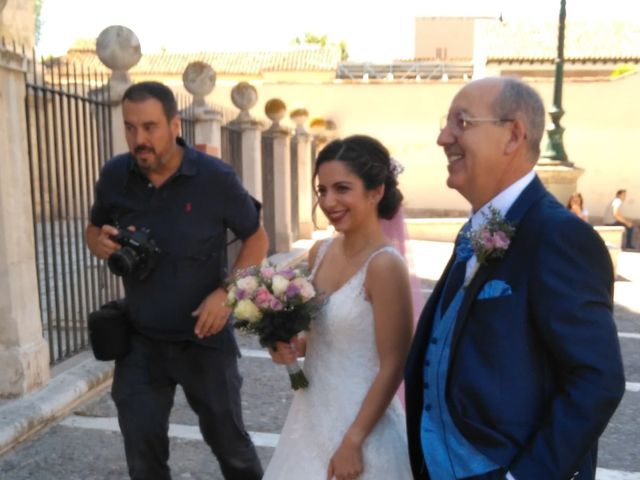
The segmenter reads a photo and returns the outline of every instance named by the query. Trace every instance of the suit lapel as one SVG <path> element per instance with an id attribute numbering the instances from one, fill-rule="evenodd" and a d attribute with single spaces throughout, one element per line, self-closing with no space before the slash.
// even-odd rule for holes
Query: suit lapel
<path id="1" fill-rule="evenodd" d="M 468 318 L 469 311 L 475 299 L 480 288 L 499 266 L 500 262 L 508 260 L 508 250 L 505 258 L 490 261 L 483 265 L 480 265 L 473 278 L 466 288 L 464 296 L 459 309 L 453 336 L 452 351 L 451 358 L 454 358 L 453 351 L 456 347 L 459 336 Z M 518 226 L 529 209 L 537 200 L 548 193 L 537 175 L 526 188 L 522 191 L 505 216 L 506 220 L 515 225 L 515 233 L 513 241 L 517 241 L 518 230 Z"/>

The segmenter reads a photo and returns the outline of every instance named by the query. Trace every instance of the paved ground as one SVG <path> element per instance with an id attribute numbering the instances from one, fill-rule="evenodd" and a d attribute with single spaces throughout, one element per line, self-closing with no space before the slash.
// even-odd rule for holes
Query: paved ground
<path id="1" fill-rule="evenodd" d="M 104 385 L 101 390 L 93 391 L 94 398 L 79 405 L 60 421 L 12 448 L 0 457 L 0 479 L 5 480 L 70 480 L 127 479 L 127 475 L 121 439 L 115 420 L 115 408 Z M 637 452 L 640 444 L 640 347 L 640 253 L 621 253 L 616 290 L 615 316 L 620 335 L 627 377 L 627 392 L 620 407 L 614 416 L 601 441 L 598 480 L 640 480 L 640 456 Z M 244 378 L 243 403 L 246 426 L 253 436 L 264 465 L 268 463 L 286 414 L 291 395 L 286 374 L 283 368 L 272 364 L 252 339 L 240 336 L 239 341 L 244 352 L 240 365 Z M 171 466 L 174 479 L 222 479 L 217 464 L 200 438 L 195 417 L 188 407 L 183 395 L 179 391 L 171 419 Z M 423 280 L 422 284 L 426 296 L 441 271 L 451 250 L 451 245 L 433 242 L 413 242 L 413 251 L 419 267 L 416 272 Z M 67 375 L 94 362 L 90 354 L 86 353 L 75 361 L 76 365 L 60 375 Z M 0 419 L 7 410 L 5 405 L 0 407 Z"/>

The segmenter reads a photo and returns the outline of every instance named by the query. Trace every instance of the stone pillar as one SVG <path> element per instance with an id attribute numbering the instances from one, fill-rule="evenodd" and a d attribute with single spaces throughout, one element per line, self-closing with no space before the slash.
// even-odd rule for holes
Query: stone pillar
<path id="1" fill-rule="evenodd" d="M 297 220 L 297 238 L 311 238 L 314 228 L 312 218 L 312 210 L 314 199 L 312 181 L 313 165 L 311 151 L 311 135 L 306 131 L 304 126 L 308 117 L 307 109 L 297 109 L 291 112 L 290 117 L 296 126 L 294 135 L 291 141 L 291 168 L 293 180 L 292 185 L 297 190 L 297 195 L 292 195 L 292 199 L 297 199 L 296 204 L 292 206 L 292 221 Z"/>
<path id="2" fill-rule="evenodd" d="M 317 117 L 310 121 L 310 127 L 312 138 L 312 156 L 314 162 L 322 148 L 330 141 L 330 133 L 327 127 L 327 122 L 325 119 Z M 328 220 L 319 208 L 315 208 L 315 227 L 322 230 L 326 229 L 330 226 Z"/>
<path id="3" fill-rule="evenodd" d="M 240 82 L 231 90 L 231 100 L 240 111 L 239 115 L 227 125 L 228 133 L 233 139 L 227 139 L 227 144 L 231 145 L 224 154 L 227 159 L 235 168 L 245 187 L 252 196 L 261 201 L 263 200 L 261 154 L 260 143 L 260 122 L 252 118 L 249 111 L 255 104 L 258 98 L 256 88 L 246 82 Z"/>
<path id="4" fill-rule="evenodd" d="M 0 46 L 0 128 L 0 223 L 0 397 L 22 396 L 46 384 L 50 377 L 48 344 L 43 337 L 39 306 L 30 186 L 29 159 L 25 134 L 27 130 L 24 101 L 26 93 L 24 75 L 27 68 L 27 60 L 21 55 Z"/>
<path id="5" fill-rule="evenodd" d="M 571 195 L 578 190 L 577 186 L 578 178 L 584 173 L 584 169 L 579 168 L 572 165 L 551 164 L 547 162 L 539 163 L 535 168 L 535 171 L 545 186 L 556 198 L 561 204 L 566 205 Z"/>
<path id="6" fill-rule="evenodd" d="M 108 27 L 99 34 L 96 43 L 96 52 L 102 63 L 113 71 L 109 83 L 109 94 L 112 107 L 111 124 L 113 148 L 113 154 L 128 152 L 124 129 L 121 102 L 125 91 L 132 83 L 128 74 L 128 70 L 137 64 L 141 57 L 141 50 L 139 40 L 133 31 L 126 27 L 117 25 Z"/>
<path id="7" fill-rule="evenodd" d="M 264 218 L 264 223 L 270 238 L 270 251 L 279 253 L 290 251 L 292 241 L 291 218 L 291 164 L 290 157 L 289 130 L 280 125 L 280 120 L 286 115 L 286 107 L 283 101 L 276 98 L 268 101 L 265 106 L 265 113 L 273 123 L 262 135 L 263 172 Z"/>
<path id="8" fill-rule="evenodd" d="M 34 45 L 35 35 L 35 0 L 0 0 L 0 36 L 6 40 L 8 45 L 15 43 L 17 47 L 26 51 L 31 51 Z"/>
<path id="9" fill-rule="evenodd" d="M 215 86 L 216 74 L 212 67 L 209 64 L 199 61 L 189 63 L 183 74 L 183 83 L 186 89 L 194 96 L 192 104 L 192 109 L 195 122 L 195 146 L 203 151 L 217 156 L 221 156 L 221 135 L 222 117 L 221 113 L 214 110 L 205 103 L 205 96 L 212 92 Z"/>

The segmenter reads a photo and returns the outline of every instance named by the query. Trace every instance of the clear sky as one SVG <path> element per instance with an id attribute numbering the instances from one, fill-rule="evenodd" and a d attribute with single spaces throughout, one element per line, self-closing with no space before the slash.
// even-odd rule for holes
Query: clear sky
<path id="1" fill-rule="evenodd" d="M 140 40 L 143 52 L 150 53 L 165 48 L 170 51 L 242 51 L 279 50 L 287 48 L 293 39 L 309 32 L 319 35 L 327 34 L 331 41 L 345 40 L 352 61 L 387 61 L 397 58 L 412 58 L 414 51 L 414 20 L 416 16 L 475 16 L 498 17 L 501 13 L 505 21 L 523 19 L 558 21 L 560 0 L 387 0 L 179 0 L 172 2 L 165 0 L 43 0 L 41 37 L 38 49 L 40 54 L 63 54 L 76 38 L 94 38 L 109 25 L 124 25 L 132 29 Z M 636 0 L 567 0 L 567 19 L 604 21 L 640 18 L 640 3 Z"/>

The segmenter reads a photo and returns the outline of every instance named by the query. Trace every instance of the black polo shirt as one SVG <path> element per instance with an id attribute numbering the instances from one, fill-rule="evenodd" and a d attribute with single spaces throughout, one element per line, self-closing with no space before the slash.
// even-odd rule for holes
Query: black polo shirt
<path id="1" fill-rule="evenodd" d="M 179 137 L 176 142 L 185 149 L 180 168 L 160 188 L 155 188 L 139 168 L 133 156 L 129 153 L 116 156 L 104 164 L 96 188 L 95 201 L 91 209 L 90 222 L 97 227 L 108 224 L 125 228 L 133 224 L 137 229 L 147 228 L 161 251 L 157 265 L 146 279 L 140 281 L 134 274 L 123 277 L 129 315 L 136 329 L 147 336 L 167 340 L 191 340 L 214 345 L 218 335 L 199 341 L 193 331 L 197 318 L 191 315 L 206 296 L 220 286 L 226 274 L 224 265 L 227 227 L 241 240 L 251 236 L 259 227 L 259 207 L 241 184 L 234 170 L 222 161 L 191 148 Z"/>

